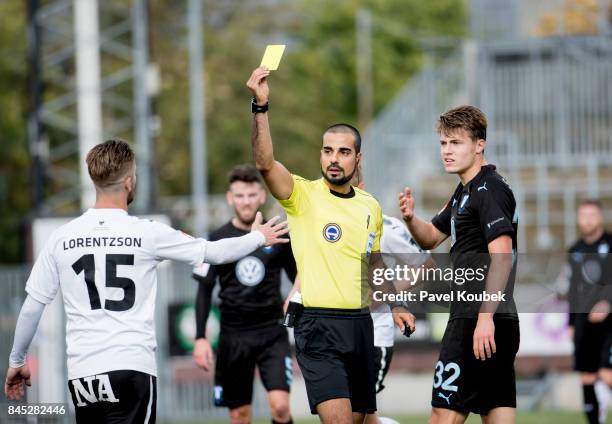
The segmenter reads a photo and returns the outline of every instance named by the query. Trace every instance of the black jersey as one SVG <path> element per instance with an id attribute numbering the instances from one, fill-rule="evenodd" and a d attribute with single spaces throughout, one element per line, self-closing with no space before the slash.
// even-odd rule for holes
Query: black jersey
<path id="1" fill-rule="evenodd" d="M 450 254 L 453 268 L 475 269 L 480 268 L 489 269 L 488 243 L 503 235 L 512 237 L 513 257 L 516 258 L 518 217 L 514 195 L 508 184 L 497 172 L 495 165 L 485 165 L 474 178 L 465 185 L 459 183 L 448 203 L 431 221 L 438 230 L 451 237 L 451 247 Z M 505 289 L 506 301 L 499 304 L 495 318 L 504 318 L 519 319 L 512 298 L 516 267 L 514 265 Z M 476 318 L 480 305 L 476 302 L 461 302 L 453 301 L 450 310 L 450 319 L 459 318 Z M 485 288 L 486 280 L 467 283 L 463 286 L 453 285 L 454 290 L 465 290 L 471 293 L 481 293 Z"/>
<path id="2" fill-rule="evenodd" d="M 580 320 L 582 314 L 586 323 L 586 315 L 598 301 L 603 300 L 611 301 L 610 294 L 612 287 L 612 255 L 608 254 L 612 251 L 612 233 L 604 232 L 601 237 L 592 244 L 587 244 L 582 238 L 572 245 L 568 251 L 567 260 L 570 271 L 570 285 L 569 292 L 570 312 L 570 324 L 574 324 L 576 319 Z"/>
<path id="3" fill-rule="evenodd" d="M 205 337 L 206 322 L 210 308 L 211 297 L 214 286 L 218 280 L 220 284 L 219 299 L 220 297 L 221 327 L 242 329 L 249 328 L 257 328 L 279 322 L 282 318 L 282 301 L 280 289 L 281 281 L 281 270 L 285 270 L 292 283 L 297 273 L 296 266 L 289 243 L 259 248 L 249 255 L 236 262 L 220 265 L 211 266 L 205 277 L 194 274 L 194 278 L 200 282 L 196 305 L 197 337 Z M 210 240 L 215 241 L 224 238 L 244 236 L 248 232 L 234 226 L 231 221 L 210 234 Z"/>

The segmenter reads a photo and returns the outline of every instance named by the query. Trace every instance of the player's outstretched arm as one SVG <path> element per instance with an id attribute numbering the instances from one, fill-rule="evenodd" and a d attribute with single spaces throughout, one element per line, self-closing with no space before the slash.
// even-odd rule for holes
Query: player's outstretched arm
<path id="1" fill-rule="evenodd" d="M 30 372 L 25 362 L 25 358 L 27 350 L 35 334 L 39 322 L 46 304 L 36 301 L 32 296 L 28 295 L 25 300 L 20 312 L 17 322 L 15 332 L 14 341 L 9 360 L 9 366 L 6 377 L 4 388 L 5 393 L 9 400 L 20 400 L 25 393 L 24 385 L 31 386 Z"/>
<path id="2" fill-rule="evenodd" d="M 234 262 L 246 256 L 261 246 L 268 246 L 291 242 L 288 238 L 284 237 L 289 231 L 287 225 L 287 221 L 278 222 L 280 218 L 276 216 L 272 218 L 264 224 L 261 213 L 257 212 L 255 220 L 252 225 L 250 234 L 238 237 L 227 238 L 207 243 L 204 262 L 214 265 L 229 263 Z"/>
<path id="3" fill-rule="evenodd" d="M 411 194 L 411 189 L 406 187 L 403 192 L 399 194 L 399 205 L 403 220 L 407 225 L 413 237 L 420 247 L 426 250 L 433 249 L 442 243 L 448 236 L 437 229 L 431 222 L 427 222 L 417 217 L 414 211 L 415 207 L 415 201 Z"/>
<path id="4" fill-rule="evenodd" d="M 293 179 L 289 171 L 279 162 L 274 159 L 273 147 L 267 112 L 254 113 L 254 115 L 251 138 L 252 143 L 253 155 L 256 167 L 261 173 L 270 191 L 275 198 L 283 200 L 290 198 L 293 189 Z M 253 71 L 246 85 L 252 92 L 256 103 L 261 106 L 268 103 L 269 95 L 269 87 L 267 81 L 270 71 L 264 67 L 259 67 Z"/>

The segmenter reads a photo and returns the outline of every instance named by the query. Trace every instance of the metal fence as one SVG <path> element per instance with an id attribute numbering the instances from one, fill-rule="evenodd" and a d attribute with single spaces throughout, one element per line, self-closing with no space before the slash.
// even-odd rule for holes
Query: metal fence
<path id="1" fill-rule="evenodd" d="M 468 40 L 440 65 L 429 65 L 407 85 L 371 125 L 364 137 L 364 166 L 368 190 L 376 194 L 385 210 L 397 210 L 397 193 L 405 184 L 413 187 L 420 206 L 424 197 L 438 197 L 438 206 L 421 207 L 421 213 L 432 214 L 447 200 L 456 182 L 439 183 L 443 172 L 440 164 L 437 137 L 434 130 L 437 117 L 448 108 L 465 103 L 477 104 L 486 112 L 489 121 L 487 159 L 498 166 L 514 188 L 522 224 L 520 239 L 526 242 L 520 250 L 543 249 L 566 244 L 575 236 L 575 208 L 577 199 L 587 196 L 599 196 L 612 201 L 612 175 L 607 171 L 612 161 L 612 38 L 602 36 L 535 38 L 484 42 Z"/>

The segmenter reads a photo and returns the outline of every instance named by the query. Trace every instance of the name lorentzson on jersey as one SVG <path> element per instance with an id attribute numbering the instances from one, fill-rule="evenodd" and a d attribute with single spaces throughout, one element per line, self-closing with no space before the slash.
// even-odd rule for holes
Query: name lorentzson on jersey
<path id="1" fill-rule="evenodd" d="M 164 224 L 131 216 L 121 209 L 91 209 L 53 233 L 38 256 L 26 285 L 27 293 L 41 303 L 50 304 L 56 296 L 60 287 L 66 316 L 66 333 L 68 376 L 71 380 L 118 370 L 132 370 L 156 376 L 155 352 L 156 348 L 154 312 L 157 287 L 156 265 L 166 259 L 176 260 L 196 266 L 205 261 L 206 241 L 190 237 Z"/>
<path id="2" fill-rule="evenodd" d="M 67 250 L 76 248 L 91 247 L 142 247 L 142 239 L 139 237 L 80 237 L 63 241 L 63 250 Z"/>

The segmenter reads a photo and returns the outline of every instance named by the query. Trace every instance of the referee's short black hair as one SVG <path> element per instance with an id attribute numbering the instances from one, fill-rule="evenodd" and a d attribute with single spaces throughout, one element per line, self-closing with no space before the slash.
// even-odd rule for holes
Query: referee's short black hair
<path id="1" fill-rule="evenodd" d="M 361 136 L 358 130 L 353 126 L 349 124 L 343 123 L 338 123 L 330 126 L 324 131 L 323 136 L 327 133 L 343 133 L 352 134 L 354 138 L 355 147 L 356 153 L 359 153 L 361 148 Z"/>
<path id="2" fill-rule="evenodd" d="M 241 164 L 236 166 L 232 169 L 228 175 L 228 181 L 229 185 L 237 181 L 249 183 L 258 182 L 256 183 L 262 184 L 261 176 L 259 172 L 256 167 L 250 164 Z"/>

